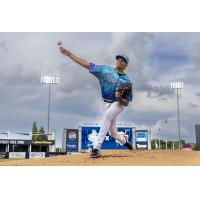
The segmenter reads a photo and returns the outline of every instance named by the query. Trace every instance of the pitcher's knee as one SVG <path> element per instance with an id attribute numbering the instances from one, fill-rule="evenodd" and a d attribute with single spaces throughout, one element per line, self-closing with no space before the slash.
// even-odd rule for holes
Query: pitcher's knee
<path id="1" fill-rule="evenodd" d="M 106 113 L 104 117 L 105 120 L 111 122 L 114 118 L 115 116 L 111 113 Z"/>

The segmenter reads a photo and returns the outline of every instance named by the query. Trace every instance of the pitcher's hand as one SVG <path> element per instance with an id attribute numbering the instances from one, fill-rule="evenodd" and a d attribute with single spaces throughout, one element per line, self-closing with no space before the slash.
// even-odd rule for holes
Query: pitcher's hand
<path id="1" fill-rule="evenodd" d="M 115 94 L 116 99 L 121 98 L 121 92 L 120 91 L 116 91 Z"/>
<path id="2" fill-rule="evenodd" d="M 59 48 L 61 53 L 67 56 L 70 56 L 71 52 L 68 50 L 62 47 Z"/>

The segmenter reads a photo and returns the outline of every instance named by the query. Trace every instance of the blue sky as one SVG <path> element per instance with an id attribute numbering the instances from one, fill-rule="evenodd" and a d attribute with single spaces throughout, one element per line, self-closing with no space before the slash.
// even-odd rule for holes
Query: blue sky
<path id="1" fill-rule="evenodd" d="M 127 69 L 127 73 L 134 84 L 134 100 L 119 118 L 118 122 L 131 122 L 138 128 L 150 128 L 152 131 L 152 137 L 158 137 L 158 134 L 162 134 L 163 139 L 178 139 L 177 129 L 176 102 L 176 94 L 170 87 L 170 81 L 184 81 L 184 89 L 180 91 L 181 135 L 182 139 L 194 142 L 195 138 L 195 132 L 194 127 L 195 123 L 199 123 L 200 103 L 199 92 L 200 78 L 200 60 L 199 56 L 200 46 L 200 33 L 194 33 L 116 33 L 83 33 L 0 33 L 0 91 L 1 95 L 0 106 L 0 132 L 9 131 L 14 133 L 19 132 L 30 132 L 33 121 L 35 120 L 39 126 L 47 127 L 47 106 L 48 90 L 46 86 L 40 84 L 40 76 L 44 74 L 61 76 L 61 84 L 52 88 L 52 104 L 51 127 L 56 130 L 57 146 L 61 146 L 61 134 L 62 128 L 76 128 L 81 122 L 100 122 L 102 118 L 100 89 L 97 80 L 92 76 L 87 71 L 59 53 L 58 49 L 56 44 L 57 40 L 62 40 L 65 47 L 77 55 L 97 64 L 107 64 L 115 67 L 115 55 L 118 53 L 124 53 L 128 55 L 130 59 L 130 63 Z M 168 121 L 167 127 L 163 122 L 167 119 Z M 161 133 L 157 132 L 160 127 Z"/>

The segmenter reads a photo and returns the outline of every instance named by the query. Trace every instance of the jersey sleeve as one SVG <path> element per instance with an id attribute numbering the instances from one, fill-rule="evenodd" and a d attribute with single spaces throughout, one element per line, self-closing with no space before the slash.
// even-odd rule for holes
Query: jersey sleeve
<path id="1" fill-rule="evenodd" d="M 98 78 L 100 77 L 103 72 L 104 68 L 104 66 L 102 65 L 96 65 L 92 63 L 90 63 L 89 70 L 89 72 Z"/>

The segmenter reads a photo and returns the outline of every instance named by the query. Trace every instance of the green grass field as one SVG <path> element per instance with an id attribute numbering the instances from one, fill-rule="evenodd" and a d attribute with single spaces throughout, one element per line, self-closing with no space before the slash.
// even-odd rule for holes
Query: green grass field
<path id="1" fill-rule="evenodd" d="M 8 159 L 0 158 L 0 162 L 12 161 L 19 160 L 23 160 L 25 159 L 19 158 Z"/>

